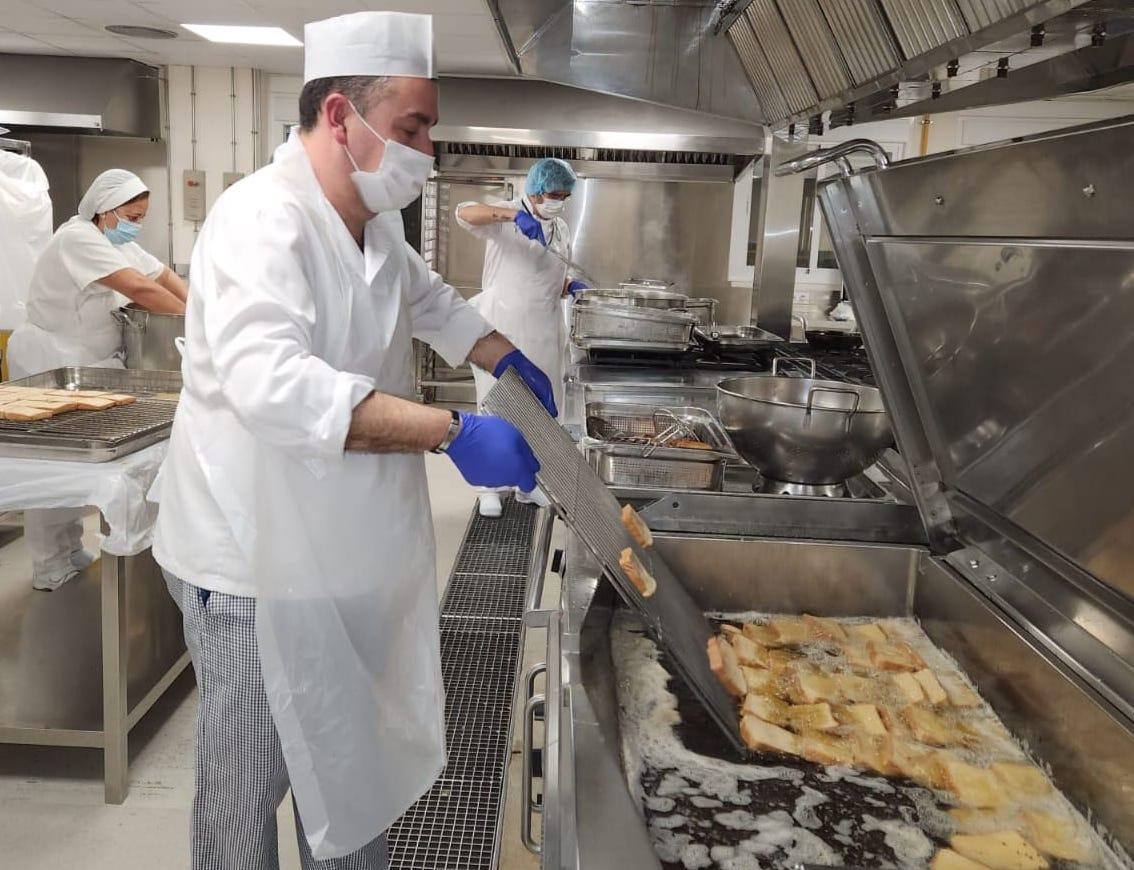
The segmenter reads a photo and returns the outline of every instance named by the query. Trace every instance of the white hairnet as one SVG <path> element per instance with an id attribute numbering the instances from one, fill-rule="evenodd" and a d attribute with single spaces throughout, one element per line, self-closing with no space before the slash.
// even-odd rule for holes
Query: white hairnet
<path id="1" fill-rule="evenodd" d="M 110 169 L 100 174 L 91 185 L 83 196 L 78 207 L 78 215 L 87 220 L 93 219 L 96 215 L 110 211 L 122 205 L 140 194 L 149 192 L 148 188 L 136 174 L 124 169 Z"/>

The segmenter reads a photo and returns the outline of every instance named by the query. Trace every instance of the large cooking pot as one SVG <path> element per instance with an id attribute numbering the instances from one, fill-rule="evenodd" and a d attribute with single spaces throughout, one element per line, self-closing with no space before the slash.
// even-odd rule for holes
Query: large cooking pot
<path id="1" fill-rule="evenodd" d="M 717 406 L 719 418 L 737 451 L 769 480 L 810 485 L 832 485 L 850 479 L 869 467 L 892 442 L 892 430 L 877 388 L 809 378 L 778 377 L 774 367 L 772 376 L 754 376 L 726 379 L 717 385 Z"/>
<path id="2" fill-rule="evenodd" d="M 181 356 L 177 346 L 178 340 L 183 339 L 185 330 L 185 319 L 183 315 L 153 313 L 133 302 L 113 312 L 123 326 L 123 340 L 126 356 L 126 368 L 131 369 L 181 371 Z"/>

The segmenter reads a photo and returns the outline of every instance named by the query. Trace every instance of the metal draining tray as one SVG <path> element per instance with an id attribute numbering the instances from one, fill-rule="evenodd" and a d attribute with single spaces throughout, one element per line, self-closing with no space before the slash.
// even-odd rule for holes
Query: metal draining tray
<path id="1" fill-rule="evenodd" d="M 138 402 L 102 411 L 74 411 L 58 415 L 48 420 L 26 423 L 0 421 L 0 457 L 91 462 L 105 462 L 137 451 L 166 438 L 172 425 L 182 381 L 180 373 L 83 367 L 63 367 L 18 380 L 6 382 L 8 386 L 73 390 L 100 390 L 137 396 Z"/>
<path id="2" fill-rule="evenodd" d="M 723 481 L 726 459 L 716 452 L 707 450 L 660 448 L 652 451 L 645 445 L 626 443 L 607 443 L 591 439 L 585 439 L 580 443 L 588 462 L 605 484 L 620 488 L 701 491 L 720 491 Z"/>
<path id="3" fill-rule="evenodd" d="M 589 402 L 585 404 L 586 434 L 591 438 L 612 443 L 634 443 L 640 439 L 645 445 L 673 424 L 679 424 L 688 432 L 688 436 L 709 445 L 710 451 L 687 448 L 660 446 L 653 451 L 656 455 L 682 458 L 691 455 L 711 453 L 731 458 L 738 458 L 723 427 L 712 413 L 701 408 L 689 406 L 681 407 L 656 405 L 628 402 L 607 401 L 603 402 Z M 611 437 L 612 433 L 617 433 L 619 437 Z"/>
<path id="4" fill-rule="evenodd" d="M 588 464 L 567 432 L 551 418 L 512 368 L 501 377 L 485 399 L 485 409 L 508 420 L 520 430 L 542 466 L 536 477 L 561 516 L 597 559 L 619 594 L 642 618 L 649 633 L 669 655 L 675 667 L 732 745 L 740 751 L 744 751 L 733 701 L 710 670 L 705 646 L 713 630 L 681 581 L 655 550 L 645 551 L 638 547 L 621 523 L 619 502 Z M 657 580 L 657 593 L 644 599 L 619 566 L 620 553 L 629 546 Z"/>

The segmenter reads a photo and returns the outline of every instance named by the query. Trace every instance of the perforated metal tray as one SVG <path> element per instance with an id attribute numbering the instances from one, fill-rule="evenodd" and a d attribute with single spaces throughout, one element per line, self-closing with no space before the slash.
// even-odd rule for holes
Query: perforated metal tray
<path id="1" fill-rule="evenodd" d="M 650 635 L 667 653 L 679 674 L 738 752 L 746 751 L 740 737 L 736 705 L 709 669 L 706 648 L 713 629 L 684 586 L 656 552 L 642 550 L 631 538 L 620 521 L 620 504 L 588 463 L 566 431 L 553 420 L 512 368 L 501 377 L 485 399 L 485 409 L 508 420 L 521 431 L 542 466 L 536 478 L 561 516 L 597 559 L 619 594 L 641 617 Z M 619 555 L 629 546 L 657 580 L 658 589 L 652 597 L 644 599 L 619 567 Z"/>
<path id="2" fill-rule="evenodd" d="M 91 462 L 106 462 L 137 451 L 168 437 L 172 424 L 182 383 L 181 373 L 82 367 L 63 367 L 26 378 L 8 382 L 4 385 L 49 389 L 78 390 L 97 390 L 134 395 L 139 399 L 135 403 L 102 411 L 74 411 L 54 416 L 48 420 L 26 423 L 0 421 L 0 457 Z"/>
<path id="3" fill-rule="evenodd" d="M 651 452 L 642 445 L 598 442 L 593 439 L 584 439 L 581 443 L 586 459 L 604 483 L 610 486 L 667 491 L 683 490 L 692 491 L 720 491 L 727 460 L 712 451 L 681 450 L 679 458 L 669 455 L 680 451 L 661 449 Z"/>

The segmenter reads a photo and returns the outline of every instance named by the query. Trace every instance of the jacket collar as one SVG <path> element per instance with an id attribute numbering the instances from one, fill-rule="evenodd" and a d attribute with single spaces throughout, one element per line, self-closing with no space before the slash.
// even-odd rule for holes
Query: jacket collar
<path id="1" fill-rule="evenodd" d="M 325 216 L 329 231 L 334 236 L 340 236 L 354 244 L 341 219 L 324 194 L 298 135 L 298 128 L 293 127 L 287 141 L 274 151 L 273 162 L 281 176 L 311 211 Z M 367 284 L 371 283 L 393 251 L 404 238 L 404 227 L 400 212 L 388 212 L 377 215 L 366 223 L 364 230 L 363 274 Z"/>

